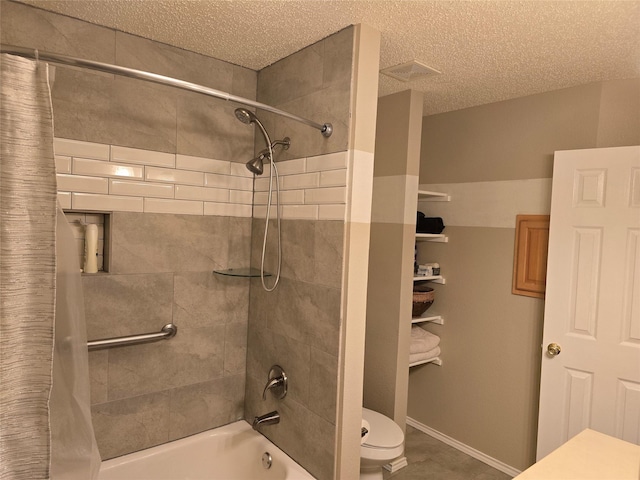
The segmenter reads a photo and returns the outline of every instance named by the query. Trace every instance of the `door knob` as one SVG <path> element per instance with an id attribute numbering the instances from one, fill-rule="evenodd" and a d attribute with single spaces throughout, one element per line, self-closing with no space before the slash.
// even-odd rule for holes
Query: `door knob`
<path id="1" fill-rule="evenodd" d="M 561 346 L 556 343 L 550 343 L 547 347 L 547 351 L 548 355 L 553 357 L 559 355 L 561 352 Z"/>

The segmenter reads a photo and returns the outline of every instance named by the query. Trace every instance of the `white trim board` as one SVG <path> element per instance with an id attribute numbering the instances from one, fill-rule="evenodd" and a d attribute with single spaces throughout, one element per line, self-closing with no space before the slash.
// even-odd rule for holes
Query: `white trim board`
<path id="1" fill-rule="evenodd" d="M 402 456 L 393 460 L 387 464 L 383 465 L 383 468 L 388 471 L 392 473 L 394 473 L 407 466 L 408 466 L 408 462 L 406 457 Z"/>
<path id="2" fill-rule="evenodd" d="M 522 473 L 520 471 L 461 442 L 431 428 L 409 417 L 405 419 L 407 424 L 436 439 L 441 441 L 454 448 L 494 468 L 514 477 Z"/>

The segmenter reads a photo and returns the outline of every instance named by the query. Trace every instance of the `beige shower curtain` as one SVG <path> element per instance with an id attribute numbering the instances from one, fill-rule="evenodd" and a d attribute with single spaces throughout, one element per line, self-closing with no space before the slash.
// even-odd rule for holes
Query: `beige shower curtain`
<path id="1" fill-rule="evenodd" d="M 73 248 L 68 238 L 55 240 L 69 228 L 62 213 L 58 212 L 53 142 L 53 124 L 47 64 L 3 54 L 0 58 L 0 480 L 70 479 L 87 480 L 96 478 L 100 462 L 90 420 L 86 339 L 83 305 L 78 268 L 73 262 L 73 254 L 65 253 L 64 247 Z"/>

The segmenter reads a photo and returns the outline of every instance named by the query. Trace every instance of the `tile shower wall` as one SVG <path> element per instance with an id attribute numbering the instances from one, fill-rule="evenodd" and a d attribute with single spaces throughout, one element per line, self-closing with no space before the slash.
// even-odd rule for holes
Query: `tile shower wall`
<path id="1" fill-rule="evenodd" d="M 222 216 L 203 216 L 124 212 L 113 212 L 111 220 L 111 268 L 109 274 L 83 275 L 88 336 L 93 339 L 156 331 L 171 321 L 178 326 L 178 335 L 169 341 L 90 352 L 91 393 L 94 426 L 102 458 L 109 458 L 228 423 L 242 417 L 244 399 L 248 280 L 214 275 L 211 270 L 247 264 L 251 219 Z"/>
<path id="2" fill-rule="evenodd" d="M 260 71 L 260 89 L 256 72 L 211 58 L 10 1 L 0 0 L 1 43 L 41 49 L 169 75 L 249 98 L 258 100 L 322 123 L 331 121 L 336 132 L 327 140 L 314 129 L 258 111 L 273 138 L 292 137 L 292 148 L 277 155 L 288 178 L 283 184 L 285 253 L 282 282 L 273 296 L 262 291 L 258 281 L 213 276 L 212 269 L 259 264 L 262 220 L 248 218 L 245 201 L 221 202 L 214 189 L 235 190 L 234 198 L 246 198 L 247 189 L 200 183 L 191 172 L 214 173 L 195 165 L 186 169 L 179 159 L 203 159 L 242 164 L 265 146 L 253 128 L 237 123 L 233 114 L 235 105 L 158 85 L 84 70 L 56 67 L 52 89 L 56 138 L 88 143 L 103 157 L 58 150 L 63 203 L 68 207 L 112 211 L 111 273 L 84 276 L 88 333 L 93 338 L 155 330 L 172 319 L 180 326 L 179 336 L 168 342 L 93 352 L 90 357 L 94 424 L 103 458 L 109 458 L 226 423 L 243 415 L 248 419 L 273 405 L 260 399 L 269 365 L 280 361 L 292 374 L 292 394 L 276 406 L 282 413 L 282 423 L 264 432 L 320 480 L 333 477 L 344 221 L 350 113 L 353 31 L 350 27 Z M 264 213 L 264 180 L 257 183 L 255 216 Z M 206 203 L 234 205 L 233 212 L 212 213 Z M 135 178 L 118 176 L 113 164 L 128 168 Z M 202 209 L 182 210 L 182 201 L 202 203 Z M 187 170 L 167 182 L 166 170 Z M 179 209 L 159 211 L 149 206 L 170 204 Z M 247 288 L 252 292 L 247 308 Z M 136 150 L 145 150 L 143 161 Z"/>
<path id="3" fill-rule="evenodd" d="M 265 175 L 256 179 L 256 208 L 252 208 L 254 183 L 253 176 L 242 163 L 88 142 L 55 138 L 54 143 L 59 199 L 64 210 L 87 210 L 118 211 L 249 217 L 265 217 L 269 185 L 269 165 L 265 166 Z M 346 152 L 329 154 L 278 162 L 281 186 L 281 198 L 283 218 L 296 218 L 329 220 L 344 219 L 346 195 Z"/>
<path id="4" fill-rule="evenodd" d="M 52 96 L 60 198 L 66 208 L 111 212 L 111 254 L 110 273 L 83 276 L 88 335 L 92 339 L 158 330 L 172 320 L 179 326 L 179 334 L 171 341 L 92 352 L 90 356 L 91 387 L 94 425 L 102 458 L 110 458 L 224 424 L 242 417 L 244 401 L 248 282 L 213 276 L 212 269 L 249 265 L 252 179 L 244 175 L 243 163 L 254 154 L 254 129 L 238 123 L 233 114 L 234 106 L 223 101 L 144 82 L 78 69 L 56 67 L 52 74 Z M 0 0 L 1 43 L 41 49 L 164 74 L 255 99 L 257 72 L 207 57 L 17 3 Z"/>
<path id="5" fill-rule="evenodd" d="M 211 159 L 56 138 L 55 145 L 59 193 L 64 209 L 111 211 L 111 262 L 109 275 L 87 275 L 83 276 L 88 334 L 92 339 L 156 331 L 166 323 L 175 322 L 180 333 L 170 342 L 121 348 L 89 353 L 94 424 L 103 459 L 116 456 L 221 425 L 242 418 L 244 400 L 249 284 L 249 280 L 214 275 L 211 270 L 248 266 L 253 179 L 242 164 Z M 330 219 L 344 217 L 344 194 L 324 196 L 323 192 L 345 191 L 346 154 L 336 153 L 281 162 L 283 193 L 296 192 L 294 200 L 283 198 L 285 218 Z M 312 262 L 306 277 L 332 287 L 321 301 L 339 307 L 340 268 L 321 259 L 340 256 L 343 222 L 297 222 L 286 219 L 283 230 L 285 258 L 283 274 L 295 278 L 295 266 L 310 253 L 318 262 Z M 290 309 L 289 295 L 305 299 L 307 294 L 290 290 L 291 285 L 284 280 L 277 297 L 271 297 L 283 311 Z M 328 355 L 329 365 L 336 360 L 337 330 L 314 332 L 334 356 Z M 317 406 L 329 420 L 335 413 L 333 404 Z M 323 376 L 322 384 L 336 381 L 327 377 L 327 370 L 317 365 L 314 371 Z M 158 215 L 158 204 L 148 202 L 161 194 L 166 204 Z M 334 325 L 340 316 L 337 311 L 328 320 Z M 262 222 L 256 222 L 257 234 L 261 238 Z M 312 356 L 317 361 L 323 358 L 321 349 Z M 316 181 L 298 180 L 311 174 Z M 261 189 L 269 189 L 260 178 Z M 78 215 L 69 213 L 70 222 Z M 309 367 L 309 359 L 300 364 Z"/>
<path id="6" fill-rule="evenodd" d="M 276 122 L 271 115 L 259 113 L 275 138 L 292 137 L 291 149 L 280 153 L 290 160 L 277 168 L 284 175 L 281 196 L 285 218 L 282 222 L 282 269 L 280 283 L 274 292 L 264 292 L 259 278 L 251 280 L 245 409 L 246 420 L 277 409 L 282 417 L 279 424 L 263 428 L 262 432 L 317 478 L 323 480 L 333 478 L 336 437 L 336 407 L 341 316 L 343 246 L 344 242 L 348 135 L 354 29 L 348 28 L 292 55 L 261 71 L 258 80 L 258 100 L 322 123 L 331 122 L 337 131 L 327 140 L 315 130 L 286 120 Z M 256 179 L 256 213 L 253 218 L 251 265 L 259 268 L 264 228 L 266 178 Z M 268 393 L 266 402 L 261 399 L 269 368 L 273 364 L 280 364 L 290 376 L 290 388 L 286 399 L 278 400 Z M 275 272 L 277 255 L 275 239 L 276 223 L 271 220 L 265 270 Z M 257 150 L 261 149 L 261 139 L 257 138 Z"/>

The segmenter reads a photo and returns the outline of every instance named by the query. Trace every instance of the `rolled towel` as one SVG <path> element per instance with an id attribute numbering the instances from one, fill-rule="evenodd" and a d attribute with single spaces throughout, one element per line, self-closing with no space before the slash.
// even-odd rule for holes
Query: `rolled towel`
<path id="1" fill-rule="evenodd" d="M 412 326 L 411 332 L 410 349 L 409 353 L 411 354 L 425 352 L 433 349 L 439 345 L 440 337 L 429 332 L 417 326 Z"/>
<path id="2" fill-rule="evenodd" d="M 420 353 L 410 354 L 409 357 L 409 363 L 411 364 L 419 361 L 430 360 L 436 358 L 441 352 L 440 346 L 436 346 L 436 347 L 429 351 Z"/>

